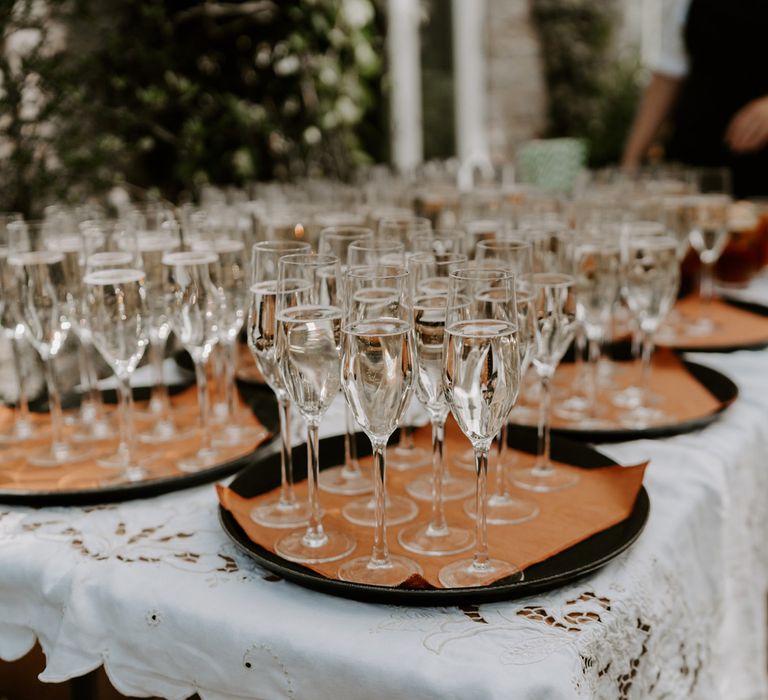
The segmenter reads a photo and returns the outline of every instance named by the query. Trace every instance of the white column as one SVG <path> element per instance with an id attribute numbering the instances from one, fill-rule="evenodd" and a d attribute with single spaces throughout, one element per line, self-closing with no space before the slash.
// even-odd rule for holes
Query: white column
<path id="1" fill-rule="evenodd" d="M 452 0 L 454 63 L 454 83 L 457 154 L 463 166 L 460 178 L 464 180 L 474 167 L 486 168 L 490 166 L 489 147 L 486 120 L 486 98 L 487 86 L 485 66 L 485 36 L 484 27 L 486 12 L 486 0 Z M 464 189 L 472 183 L 459 182 Z"/>
<path id="2" fill-rule="evenodd" d="M 394 164 L 400 171 L 407 172 L 422 162 L 423 157 L 421 76 L 419 22 L 419 0 L 388 0 L 388 23 L 387 46 L 390 69 L 391 91 L 391 117 L 392 159 Z"/>

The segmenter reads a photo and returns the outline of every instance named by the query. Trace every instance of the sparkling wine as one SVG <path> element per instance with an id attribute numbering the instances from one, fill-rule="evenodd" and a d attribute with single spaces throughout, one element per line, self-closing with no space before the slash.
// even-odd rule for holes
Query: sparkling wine
<path id="1" fill-rule="evenodd" d="M 414 349 L 416 372 L 415 390 L 418 398 L 431 412 L 442 412 L 447 405 L 443 387 L 444 343 L 444 335 L 446 315 L 446 300 L 444 296 L 422 298 L 415 301 L 413 306 L 414 320 Z"/>
<path id="2" fill-rule="evenodd" d="M 447 398 L 453 414 L 463 432 L 474 442 L 489 441 L 499 432 L 516 400 L 520 381 L 520 359 L 516 325 L 505 320 L 480 319 L 453 323 L 446 330 L 446 356 L 444 378 Z"/>
<path id="3" fill-rule="evenodd" d="M 147 343 L 147 320 L 146 297 L 143 285 L 144 275 L 140 270 L 112 270 L 108 269 L 89 273 L 83 278 L 86 289 L 86 306 L 89 318 L 90 334 L 94 344 L 108 364 L 121 376 L 133 371 L 142 357 Z"/>
<path id="4" fill-rule="evenodd" d="M 659 238 L 631 243 L 625 277 L 625 295 L 627 304 L 646 332 L 653 332 L 669 311 L 675 299 L 679 285 L 680 273 L 674 242 L 665 238 Z"/>
<path id="5" fill-rule="evenodd" d="M 413 378 L 410 327 L 406 321 L 393 318 L 378 318 L 374 320 L 355 321 L 344 329 L 344 348 L 342 368 L 343 385 L 352 413 L 367 434 L 385 440 L 395 430 L 407 404 Z"/>
<path id="6" fill-rule="evenodd" d="M 567 350 L 574 337 L 576 326 L 576 310 L 573 292 L 574 279 L 569 276 L 556 273 L 541 273 L 534 276 L 536 287 L 536 340 L 533 355 L 533 364 L 539 374 L 552 374 Z"/>
<path id="7" fill-rule="evenodd" d="M 266 281 L 254 284 L 251 288 L 251 304 L 247 327 L 247 337 L 249 346 L 254 357 L 258 368 L 268 384 L 276 394 L 284 393 L 285 389 L 277 365 L 275 352 L 277 281 Z"/>
<path id="8" fill-rule="evenodd" d="M 304 415 L 319 418 L 326 410 L 339 391 L 340 383 L 339 365 L 340 359 L 341 310 L 333 306 L 305 305 L 285 308 L 277 320 L 277 357 L 283 382 L 291 398 Z"/>

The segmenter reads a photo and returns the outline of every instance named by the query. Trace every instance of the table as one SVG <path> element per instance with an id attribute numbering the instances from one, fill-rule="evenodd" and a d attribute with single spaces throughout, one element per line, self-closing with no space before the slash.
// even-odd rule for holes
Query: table
<path id="1" fill-rule="evenodd" d="M 57 682 L 77 677 L 103 665 L 112 683 L 124 694 L 184 698 L 197 691 L 204 700 L 338 698 L 463 698 L 753 698 L 767 698 L 765 601 L 768 581 L 767 513 L 768 469 L 768 350 L 720 355 L 691 355 L 692 359 L 725 372 L 738 383 L 742 397 L 714 424 L 703 431 L 660 441 L 640 441 L 600 448 L 628 465 L 650 457 L 645 483 L 651 497 L 651 513 L 645 532 L 635 546 L 595 574 L 543 596 L 466 608 L 408 608 L 351 602 L 307 590 L 269 574 L 237 552 L 218 526 L 216 497 L 211 485 L 156 498 L 98 507 L 33 509 L 0 506 L 0 659 L 13 660 L 26 654 L 38 639 L 48 659 L 41 680 Z M 324 426 L 325 435 L 341 424 L 341 404 L 334 404 Z"/>

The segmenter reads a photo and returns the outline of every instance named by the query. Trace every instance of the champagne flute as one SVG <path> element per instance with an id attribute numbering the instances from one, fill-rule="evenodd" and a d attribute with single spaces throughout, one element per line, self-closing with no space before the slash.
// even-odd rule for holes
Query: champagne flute
<path id="1" fill-rule="evenodd" d="M 107 268 L 87 273 L 84 278 L 85 290 L 84 308 L 87 313 L 90 336 L 95 346 L 115 373 L 119 383 L 120 443 L 123 471 L 116 479 L 109 479 L 108 484 L 117 481 L 140 481 L 148 475 L 145 464 L 139 461 L 136 451 L 135 430 L 133 420 L 133 401 L 130 379 L 144 353 L 148 340 L 148 310 L 143 271 L 135 269 Z"/>
<path id="2" fill-rule="evenodd" d="M 278 264 L 281 257 L 292 254 L 310 253 L 311 247 L 308 243 L 300 241 L 265 241 L 254 244 L 252 251 L 251 301 L 247 323 L 247 334 L 248 344 L 257 366 L 277 398 L 281 443 L 281 484 L 279 497 L 255 507 L 251 510 L 251 517 L 255 522 L 268 527 L 296 527 L 307 523 L 310 515 L 309 503 L 297 501 L 294 489 L 290 420 L 291 414 L 290 399 L 277 366 L 275 342 L 277 328 L 276 311 Z"/>
<path id="3" fill-rule="evenodd" d="M 473 491 L 472 480 L 459 478 L 446 479 L 443 455 L 445 421 L 449 411 L 443 385 L 444 343 L 448 274 L 468 262 L 465 255 L 453 254 L 450 260 L 437 260 L 433 254 L 422 253 L 411 256 L 408 263 L 413 304 L 413 326 L 415 373 L 415 393 L 430 415 L 432 427 L 432 443 L 433 457 L 432 474 L 419 477 L 406 485 L 406 489 L 412 497 L 432 501 L 431 519 L 428 523 L 417 523 L 400 530 L 398 540 L 405 549 L 419 554 L 434 555 L 456 554 L 472 547 L 473 532 L 465 528 L 448 524 L 445 517 L 444 500 L 462 498 Z"/>
<path id="4" fill-rule="evenodd" d="M 152 386 L 150 399 L 147 409 L 140 414 L 152 421 L 151 426 L 137 436 L 141 442 L 154 445 L 185 440 L 191 436 L 191 431 L 180 427 L 174 418 L 164 375 L 164 357 L 171 330 L 168 305 L 165 293 L 167 271 L 163 264 L 164 255 L 181 250 L 181 240 L 179 228 L 175 220 L 165 216 L 153 228 L 145 222 L 137 234 L 137 249 L 145 275 L 145 285 L 149 310 L 149 362 L 152 373 Z"/>
<path id="5" fill-rule="evenodd" d="M 405 266 L 405 246 L 401 241 L 387 240 L 375 240 L 371 241 L 357 240 L 350 244 L 347 251 L 347 269 L 353 269 L 358 267 L 375 266 Z"/>
<path id="6" fill-rule="evenodd" d="M 475 552 L 472 558 L 455 561 L 442 568 L 438 578 L 445 587 L 484 586 L 500 578 L 522 580 L 522 572 L 513 564 L 489 556 L 487 536 L 487 471 L 489 450 L 494 437 L 505 422 L 516 400 L 520 382 L 520 358 L 514 276 L 507 271 L 467 268 L 451 272 L 446 320 L 444 382 L 446 396 L 452 413 L 462 431 L 472 443 L 475 452 L 477 472 L 475 535 Z"/>
<path id="7" fill-rule="evenodd" d="M 517 486 L 539 492 L 549 492 L 571 487 L 578 481 L 578 476 L 554 465 L 550 459 L 551 381 L 558 365 L 573 339 L 576 323 L 575 278 L 571 275 L 555 272 L 534 273 L 533 283 L 535 293 L 536 337 L 533 364 L 541 386 L 538 431 L 538 455 L 533 467 L 515 469 L 512 474 L 513 482 Z"/>
<path id="8" fill-rule="evenodd" d="M 413 250 L 413 242 L 414 238 L 421 235 L 430 233 L 432 229 L 431 222 L 426 218 L 413 215 L 406 216 L 399 216 L 387 217 L 380 220 L 378 225 L 377 236 L 378 240 L 383 241 L 398 241 L 404 244 L 407 251 Z"/>
<path id="9" fill-rule="evenodd" d="M 348 405 L 345 404 L 345 459 L 342 465 L 324 470 L 320 475 L 319 485 L 322 489 L 332 493 L 355 495 L 370 492 L 372 488 L 372 479 L 361 471 L 357 455 L 356 427 Z M 357 242 L 373 243 L 373 230 L 358 226 L 337 226 L 324 228 L 320 233 L 318 250 L 320 254 L 331 254 L 337 256 L 342 263 L 341 271 L 344 276 L 350 244 Z"/>
<path id="10" fill-rule="evenodd" d="M 374 482 L 375 514 L 374 542 L 371 557 L 357 557 L 339 567 L 338 575 L 341 580 L 384 586 L 396 586 L 421 570 L 417 563 L 405 557 L 390 555 L 387 542 L 385 501 L 386 497 L 386 445 L 404 412 L 409 399 L 413 376 L 412 328 L 408 300 L 408 272 L 403 268 L 357 268 L 347 273 L 343 333 L 343 354 L 341 368 L 342 385 L 353 414 L 372 443 L 375 467 Z"/>
<path id="11" fill-rule="evenodd" d="M 0 300 L 0 325 L 10 342 L 15 376 L 18 384 L 17 408 L 13 425 L 9 430 L 0 433 L 0 444 L 10 444 L 35 439 L 39 432 L 30 419 L 22 349 L 25 335 L 24 327 L 20 320 L 19 300 L 16 292 L 17 286 L 13 268 L 8 264 L 8 258 L 13 254 L 27 249 L 23 241 L 17 241 L 15 236 L 7 230 L 9 224 L 22 220 L 21 214 L 13 213 L 0 213 L 0 290 L 2 298 Z"/>
<path id="12" fill-rule="evenodd" d="M 65 342 L 71 327 L 74 301 L 69 291 L 74 283 L 68 278 L 63 253 L 47 250 L 36 250 L 13 254 L 8 261 L 14 270 L 17 284 L 21 321 L 24 325 L 26 336 L 43 361 L 47 388 L 51 423 L 52 442 L 48 449 L 28 455 L 28 462 L 36 466 L 53 467 L 83 460 L 90 456 L 90 449 L 75 448 L 64 440 L 64 426 L 60 394 L 56 380 L 55 359 Z M 27 223 L 16 222 L 10 225 L 28 231 Z"/>
<path id="13" fill-rule="evenodd" d="M 518 331 L 517 336 L 520 359 L 521 382 L 532 360 L 535 341 L 535 322 L 532 244 L 518 239 L 505 238 L 494 240 L 480 241 L 476 248 L 476 263 L 479 268 L 505 270 L 514 276 Z M 514 497 L 508 491 L 507 469 L 516 459 L 510 454 L 507 431 L 509 419 L 508 416 L 499 433 L 495 464 L 494 490 L 488 498 L 486 514 L 488 524 L 501 525 L 518 524 L 538 516 L 539 508 L 534 502 Z M 464 511 L 472 518 L 476 517 L 476 503 L 471 499 L 464 503 Z"/>
<path id="14" fill-rule="evenodd" d="M 425 231 L 414 235 L 412 239 L 412 251 L 415 253 L 430 253 L 440 259 L 444 256 L 449 256 L 453 254 L 461 254 L 466 255 L 467 251 L 467 236 L 464 230 L 460 229 L 440 229 L 436 231 Z"/>
<path id="15" fill-rule="evenodd" d="M 642 428 L 663 421 L 669 417 L 663 410 L 650 406 L 648 400 L 651 365 L 655 334 L 674 303 L 680 283 L 680 269 L 677 257 L 677 241 L 671 236 L 664 235 L 650 236 L 634 236 L 627 241 L 624 264 L 624 293 L 630 310 L 634 316 L 641 335 L 642 349 L 642 375 L 639 404 L 622 415 L 622 422 L 634 428 Z"/>
<path id="16" fill-rule="evenodd" d="M 224 302 L 219 324 L 220 336 L 218 344 L 221 348 L 223 363 L 224 407 L 223 416 L 224 424 L 213 441 L 214 446 L 227 446 L 256 443 L 261 436 L 261 430 L 239 416 L 236 381 L 237 341 L 245 320 L 248 276 L 244 236 L 245 232 L 242 219 L 226 220 L 209 219 L 204 229 L 205 236 L 191 243 L 194 251 L 208 251 L 216 254 L 217 260 L 211 269 L 212 279 L 219 290 Z"/>
<path id="17" fill-rule="evenodd" d="M 190 355 L 194 363 L 198 396 L 200 429 L 200 446 L 196 453 L 181 458 L 176 462 L 179 469 L 186 472 L 194 472 L 215 465 L 220 453 L 213 447 L 210 426 L 210 406 L 206 370 L 206 366 L 214 347 L 220 338 L 220 321 L 224 299 L 211 278 L 210 271 L 212 266 L 217 264 L 217 254 L 210 252 L 166 252 L 162 259 L 165 276 L 165 297 L 169 310 L 170 325 L 180 342 Z"/>
<path id="18" fill-rule="evenodd" d="M 356 544 L 354 538 L 344 532 L 323 527 L 318 485 L 319 463 L 319 422 L 340 389 L 341 335 L 341 310 L 338 305 L 339 275 L 339 258 L 329 255 L 291 254 L 280 258 L 278 272 L 276 357 L 283 384 L 305 421 L 307 429 L 308 487 L 311 512 L 306 530 L 296 530 L 281 538 L 275 545 L 276 553 L 288 560 L 303 563 L 317 563 L 337 560 L 351 553 Z"/>

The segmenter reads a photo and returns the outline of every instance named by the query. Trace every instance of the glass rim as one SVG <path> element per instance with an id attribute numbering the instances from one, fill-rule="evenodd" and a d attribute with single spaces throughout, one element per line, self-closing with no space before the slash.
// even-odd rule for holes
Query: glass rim
<path id="1" fill-rule="evenodd" d="M 424 263 L 433 262 L 437 265 L 469 263 L 468 254 L 455 252 L 440 254 L 440 261 L 435 253 L 424 252 L 412 253 L 408 258 L 408 265 L 412 262 L 419 263 Z M 453 259 L 445 259 L 449 257 Z"/>
<path id="2" fill-rule="evenodd" d="M 502 268 L 486 267 L 472 267 L 466 266 L 450 272 L 448 277 L 463 281 L 503 281 L 508 280 L 513 281 L 515 278 L 515 274 Z"/>
<path id="3" fill-rule="evenodd" d="M 218 260 L 218 255 L 209 251 L 175 251 L 164 253 L 162 259 L 162 264 L 172 266 L 215 264 Z"/>
<path id="4" fill-rule="evenodd" d="M 312 253 L 298 253 L 281 256 L 279 260 L 279 266 L 281 267 L 288 264 L 293 265 L 303 264 L 307 267 L 316 268 L 339 264 L 339 260 L 338 256 L 331 254 L 310 252 Z"/>
<path id="5" fill-rule="evenodd" d="M 64 253 L 60 251 L 50 250 L 38 250 L 36 251 L 25 251 L 16 253 L 8 257 L 8 264 L 16 266 L 20 266 L 38 264 L 53 264 L 64 260 Z"/>
<path id="6" fill-rule="evenodd" d="M 126 261 L 134 259 L 134 255 L 128 251 L 99 251 L 86 256 L 86 265 L 90 263 L 103 263 L 113 261 L 117 264 L 121 259 Z"/>
<path id="7" fill-rule="evenodd" d="M 371 239 L 364 238 L 355 240 L 350 243 L 349 249 L 369 251 L 383 250 L 393 252 L 391 251 L 405 250 L 405 246 L 403 242 L 395 239 L 377 239 L 375 236 Z"/>
<path id="8" fill-rule="evenodd" d="M 432 224 L 431 220 L 425 217 L 421 217 L 414 214 L 408 216 L 404 215 L 386 216 L 378 220 L 379 229 L 386 224 L 394 224 L 399 226 L 405 224 L 416 224 L 419 226 L 425 226 L 431 230 L 432 228 Z"/>
<path id="9" fill-rule="evenodd" d="M 504 237 L 499 239 L 481 240 L 477 242 L 476 247 L 490 250 L 495 249 L 519 250 L 532 249 L 532 245 L 530 241 L 526 241 L 522 239 Z"/>
<path id="10" fill-rule="evenodd" d="M 86 274 L 83 279 L 84 284 L 97 286 L 106 286 L 110 284 L 133 282 L 143 282 L 145 279 L 145 274 L 143 270 L 132 268 L 106 268 L 94 271 Z"/>
<path id="11" fill-rule="evenodd" d="M 406 266 L 391 264 L 386 264 L 384 265 L 374 265 L 354 266 L 348 269 L 344 274 L 345 277 L 351 279 L 381 279 L 385 278 L 398 279 L 409 277 L 409 272 Z M 392 270 L 392 272 L 383 272 L 386 270 Z"/>
<path id="12" fill-rule="evenodd" d="M 307 241 L 297 240 L 293 241 L 279 240 L 265 240 L 254 243 L 252 247 L 252 252 L 261 251 L 273 253 L 286 249 L 291 249 L 297 246 L 297 252 L 309 250 L 311 252 L 311 244 Z"/>
<path id="13" fill-rule="evenodd" d="M 576 277 L 567 273 L 555 272 L 534 272 L 532 276 L 532 282 L 535 287 L 547 286 L 551 287 L 562 288 L 573 287 L 576 283 Z"/>
<path id="14" fill-rule="evenodd" d="M 351 225 L 334 225 L 325 227 L 320 231 L 319 240 L 322 240 L 324 236 L 332 236 L 336 237 L 340 240 L 347 239 L 352 241 L 373 239 L 374 235 L 374 231 L 370 228 L 365 226 Z"/>

